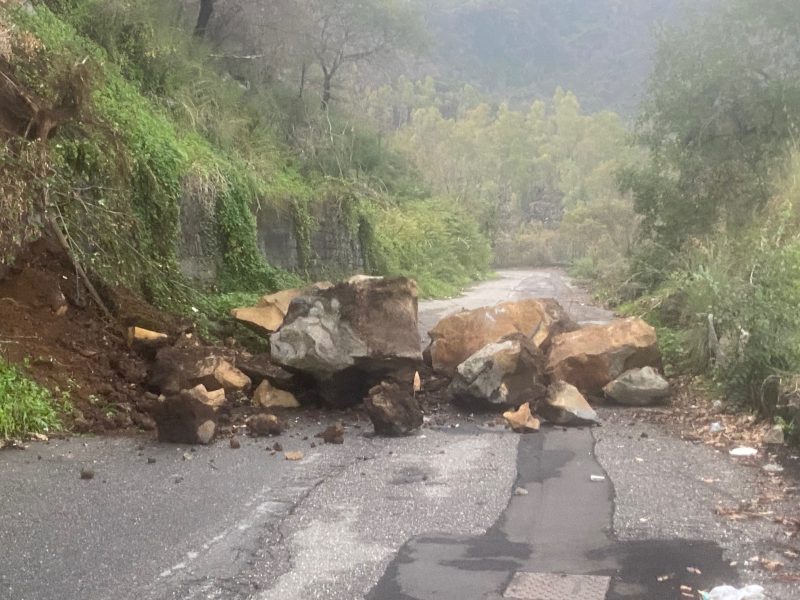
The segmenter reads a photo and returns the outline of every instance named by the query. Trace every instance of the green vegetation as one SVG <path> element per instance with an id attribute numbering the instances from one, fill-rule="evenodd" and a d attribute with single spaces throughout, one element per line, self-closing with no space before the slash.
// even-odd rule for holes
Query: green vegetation
<path id="1" fill-rule="evenodd" d="M 661 39 L 655 68 L 637 130 L 637 141 L 649 150 L 649 161 L 622 172 L 622 188 L 632 194 L 637 213 L 642 217 L 639 241 L 631 254 L 625 285 L 617 289 L 618 299 L 639 298 L 627 309 L 644 314 L 663 329 L 675 369 L 710 375 L 728 397 L 775 416 L 775 399 L 768 392 L 772 382 L 800 373 L 800 320 L 797 313 L 800 291 L 800 155 L 794 145 L 800 117 L 800 54 L 796 42 L 800 26 L 800 11 L 794 1 L 782 0 L 766 6 L 754 0 L 735 0 L 721 10 L 695 15 L 685 27 L 667 30 Z"/>
<path id="2" fill-rule="evenodd" d="M 20 437 L 38 433 L 46 433 L 58 429 L 61 425 L 56 411 L 52 403 L 52 399 L 48 391 L 26 377 L 16 368 L 0 359 L 0 440 Z"/>
<path id="3" fill-rule="evenodd" d="M 216 318 L 232 293 L 261 293 L 299 284 L 315 275 L 309 270 L 317 263 L 310 239 L 319 225 L 312 216 L 314 204 L 323 200 L 338 204 L 362 244 L 370 272 L 417 276 L 424 295 L 450 293 L 488 271 L 487 245 L 466 213 L 429 209 L 424 225 L 437 235 L 436 251 L 419 263 L 397 258 L 417 251 L 419 233 L 387 232 L 385 224 L 427 198 L 409 161 L 381 144 L 377 130 L 343 107 L 323 106 L 311 97 L 297 98 L 287 85 L 263 73 L 240 85 L 241 72 L 216 57 L 210 47 L 192 35 L 181 3 L 150 0 L 139 3 L 97 0 L 49 0 L 37 3 L 33 12 L 5 8 L 0 20 L 10 40 L 6 71 L 45 106 L 73 106 L 46 139 L 29 140 L 13 137 L 5 142 L 0 199 L 13 192 L 18 199 L 0 224 L 4 235 L 0 258 L 4 264 L 43 224 L 42 213 L 54 214 L 84 266 L 105 283 L 133 288 L 159 307 L 189 314 L 193 305 Z M 266 204 L 288 208 L 294 218 L 300 266 L 298 273 L 288 273 L 269 264 L 259 249 L 255 211 Z M 180 239 L 189 232 L 212 257 L 217 277 L 201 289 L 183 277 L 179 267 Z M 391 44 L 418 34 L 406 8 L 385 3 L 376 14 L 390 10 L 401 31 Z M 481 249 L 473 256 L 465 256 L 464 243 Z M 388 56 L 386 40 L 375 55 Z"/>
<path id="4" fill-rule="evenodd" d="M 377 89 L 368 100 L 367 109 L 386 131 L 399 126 L 391 138 L 395 148 L 409 157 L 439 195 L 458 198 L 460 205 L 477 219 L 482 231 L 493 241 L 495 262 L 498 266 L 573 265 L 577 274 L 586 279 L 602 279 L 609 290 L 624 277 L 626 256 L 636 239 L 636 218 L 631 200 L 617 189 L 617 172 L 640 162 L 641 151 L 629 145 L 627 133 L 618 116 L 610 112 L 584 114 L 575 95 L 559 90 L 549 105 L 537 101 L 526 111 L 513 110 L 504 104 L 493 108 L 468 87 L 443 94 L 431 80 L 414 83 L 401 79 L 395 86 Z M 396 115 L 408 115 L 400 123 L 395 120 Z"/>
<path id="5" fill-rule="evenodd" d="M 793 310 L 800 299 L 800 153 L 797 143 L 800 114 L 800 11 L 792 1 L 735 0 L 709 11 L 701 2 L 683 25 L 663 29 L 640 117 L 632 133 L 614 112 L 585 113 L 575 95 L 559 88 L 548 102 L 526 100 L 553 86 L 553 72 L 568 73 L 585 85 L 595 81 L 584 69 L 613 73 L 627 64 L 641 65 L 641 24 L 672 13 L 672 2 L 634 2 L 626 17 L 602 3 L 588 10 L 583 3 L 468 2 L 413 5 L 395 0 L 273 2 L 263 6 L 244 0 L 220 3 L 198 20 L 199 1 L 40 0 L 33 11 L 4 8 L 0 22 L 0 67 L 14 85 L 42 108 L 3 140 L 0 174 L 0 264 L 4 264 L 53 217 L 63 229 L 79 258 L 100 281 L 134 288 L 157 306 L 198 316 L 203 331 L 213 332 L 230 307 L 273 289 L 299 285 L 313 278 L 343 276 L 348 268 L 317 257 L 315 244 L 334 227 L 368 273 L 415 276 L 423 295 L 449 295 L 497 266 L 566 265 L 605 299 L 645 316 L 659 326 L 670 369 L 708 374 L 731 398 L 763 407 L 765 383 L 800 371 L 800 323 Z M 458 59 L 437 47 L 432 60 L 487 83 L 494 92 L 517 90 L 502 103 L 457 80 L 393 77 L 407 55 L 431 42 L 422 17 L 455 49 L 468 37 L 482 45 Z M 267 207 L 290 218 L 298 265 L 291 274 L 268 263 L 258 222 Z M 612 43 L 579 70 L 573 62 L 585 43 L 593 47 L 628 18 L 637 51 L 619 58 Z M 206 261 L 211 275 L 200 285 L 180 272 L 187 243 Z M 493 29 L 541 31 L 509 56 L 503 39 L 484 45 Z M 545 66 L 524 61 L 542 53 L 563 57 Z M 610 96 L 600 88 L 589 104 Z"/>

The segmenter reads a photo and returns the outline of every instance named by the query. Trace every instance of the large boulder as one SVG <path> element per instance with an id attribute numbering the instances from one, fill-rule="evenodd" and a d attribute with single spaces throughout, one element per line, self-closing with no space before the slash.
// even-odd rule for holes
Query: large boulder
<path id="1" fill-rule="evenodd" d="M 235 308 L 231 312 L 231 316 L 239 322 L 259 333 L 268 335 L 278 330 L 283 324 L 291 303 L 297 297 L 319 290 L 331 288 L 332 284 L 325 282 L 319 282 L 308 288 L 299 288 L 283 290 L 276 293 L 263 296 L 254 307 Z"/>
<path id="2" fill-rule="evenodd" d="M 198 346 L 181 348 L 177 347 L 167 347 L 159 350 L 151 370 L 148 384 L 150 388 L 166 396 L 178 394 L 182 390 L 193 388 L 201 384 L 211 391 L 222 389 L 228 392 L 247 390 L 251 384 L 250 379 L 233 365 L 234 357 L 218 349 Z"/>
<path id="3" fill-rule="evenodd" d="M 562 334 L 554 339 L 548 357 L 547 369 L 552 378 L 570 383 L 586 394 L 599 395 L 605 386 L 627 371 L 647 366 L 660 367 L 661 359 L 655 329 L 639 318 L 629 318 L 614 321 L 608 324 L 588 326 L 576 331 Z"/>
<path id="4" fill-rule="evenodd" d="M 669 382 L 660 375 L 657 370 L 652 367 L 646 367 L 639 369 L 635 369 L 628 371 L 604 387 L 605 395 L 619 404 L 633 406 L 649 406 L 664 401 L 670 394 Z"/>
<path id="5" fill-rule="evenodd" d="M 548 299 L 544 300 L 528 299 L 502 303 L 495 306 L 460 312 L 444 318 L 429 332 L 431 343 L 426 352 L 426 357 L 435 371 L 453 376 L 458 366 L 480 349 L 509 335 L 520 333 L 532 340 L 539 347 L 546 351 L 553 336 L 564 331 L 570 331 L 578 328 L 555 300 Z"/>
<path id="6" fill-rule="evenodd" d="M 537 407 L 537 412 L 547 421 L 557 425 L 572 426 L 591 425 L 599 422 L 597 414 L 576 387 L 564 382 L 556 382 L 550 386 L 547 396 Z"/>
<path id="7" fill-rule="evenodd" d="M 151 414 L 156 423 L 159 441 L 171 443 L 192 444 L 209 444 L 216 433 L 217 421 L 217 410 L 224 402 L 225 398 L 224 391 L 208 392 L 203 384 L 189 390 L 184 390 L 174 395 L 161 399 L 152 406 Z"/>
<path id="8" fill-rule="evenodd" d="M 320 394 L 328 402 L 337 406 L 353 405 L 359 402 L 373 385 L 386 378 L 410 379 L 422 360 L 417 324 L 417 287 L 415 281 L 405 278 L 359 278 L 294 299 L 282 328 L 270 337 L 271 355 L 274 361 L 288 370 L 308 375 L 317 382 Z"/>
<path id="9" fill-rule="evenodd" d="M 394 383 L 383 382 L 372 388 L 364 402 L 368 414 L 377 435 L 395 436 L 407 435 L 423 425 L 423 413 L 409 386 L 404 386 Z"/>
<path id="10" fill-rule="evenodd" d="M 505 407 L 510 406 L 516 407 L 526 402 L 534 404 L 547 393 L 547 377 L 545 373 L 545 358 L 535 343 L 522 334 L 517 333 L 484 347 L 471 356 L 458 367 L 449 389 L 454 401 L 479 408 Z"/>

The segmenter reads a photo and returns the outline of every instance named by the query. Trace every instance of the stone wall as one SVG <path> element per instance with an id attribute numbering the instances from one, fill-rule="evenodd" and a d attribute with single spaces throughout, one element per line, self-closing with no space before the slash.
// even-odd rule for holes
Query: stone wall
<path id="1" fill-rule="evenodd" d="M 340 208 L 337 200 L 331 198 L 314 202 L 311 207 L 311 211 L 314 223 L 310 237 L 310 251 L 306 257 L 306 251 L 298 241 L 297 232 L 294 217 L 288 205 L 279 207 L 264 206 L 257 213 L 259 248 L 270 264 L 292 271 L 303 271 L 306 267 L 311 277 L 341 276 L 364 271 L 366 267 L 363 251 L 357 230 L 351 231 L 346 218 Z"/>
<path id="2" fill-rule="evenodd" d="M 290 271 L 307 272 L 311 278 L 335 278 L 366 271 L 366 267 L 363 248 L 357 230 L 352 231 L 336 199 L 331 198 L 312 202 L 311 211 L 314 223 L 310 237 L 310 253 L 298 242 L 297 229 L 290 203 L 265 203 L 255 211 L 257 226 L 257 241 L 259 249 L 269 264 Z M 178 247 L 178 256 L 183 275 L 202 283 L 211 283 L 215 279 L 220 258 L 213 225 L 213 193 L 206 190 L 185 189 L 181 203 L 181 234 Z"/>

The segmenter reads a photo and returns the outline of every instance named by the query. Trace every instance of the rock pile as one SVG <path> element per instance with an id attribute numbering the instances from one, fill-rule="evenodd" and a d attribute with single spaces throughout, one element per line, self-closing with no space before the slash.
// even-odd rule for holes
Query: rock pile
<path id="1" fill-rule="evenodd" d="M 417 395 L 425 392 L 419 373 L 423 360 L 417 328 L 417 289 L 414 281 L 404 278 L 387 279 L 360 276 L 337 284 L 324 284 L 267 295 L 254 307 L 235 309 L 234 317 L 269 339 L 270 353 L 254 356 L 241 352 L 203 346 L 184 338 L 175 342 L 155 332 L 132 331 L 136 343 L 153 357 L 148 382 L 155 399 L 152 410 L 160 440 L 181 443 L 209 443 L 232 410 L 245 410 L 247 433 L 253 437 L 279 435 L 289 423 L 277 416 L 311 401 L 335 407 L 352 407 L 362 403 L 378 435 L 406 435 L 422 427 L 424 418 Z M 619 319 L 604 325 L 578 326 L 553 299 L 530 299 L 459 313 L 442 319 L 430 333 L 431 343 L 423 355 L 434 373 L 427 371 L 428 389 L 445 389 L 452 400 L 471 409 L 498 411 L 515 432 L 538 432 L 541 418 L 559 426 L 595 425 L 599 419 L 589 401 L 602 395 L 621 404 L 640 406 L 663 401 L 669 394 L 669 384 L 659 373 L 661 359 L 654 329 L 639 319 Z M 327 444 L 343 444 L 345 427 L 338 423 L 317 434 Z"/>
<path id="2" fill-rule="evenodd" d="M 482 409 L 512 409 L 503 414 L 510 427 L 516 431 L 532 431 L 538 429 L 532 409 L 545 420 L 557 425 L 589 425 L 598 423 L 598 416 L 586 398 L 605 397 L 621 404 L 644 406 L 665 400 L 669 393 L 669 384 L 658 372 L 661 362 L 655 330 L 641 319 L 619 319 L 603 325 L 577 326 L 554 299 L 540 299 L 504 303 L 493 307 L 461 312 L 441 320 L 430 333 L 432 341 L 425 355 L 434 370 L 449 374 L 452 378 L 449 388 L 453 401 Z"/>

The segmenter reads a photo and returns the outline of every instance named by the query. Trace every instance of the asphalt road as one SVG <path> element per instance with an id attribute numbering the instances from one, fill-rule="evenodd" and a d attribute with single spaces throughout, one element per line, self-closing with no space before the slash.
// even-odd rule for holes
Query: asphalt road
<path id="1" fill-rule="evenodd" d="M 0 451 L 0 600 L 84 600 L 249 599 L 258 600 L 499 598 L 517 572 L 608 576 L 610 599 L 678 598 L 681 583 L 697 587 L 736 582 L 739 576 L 729 563 L 738 542 L 735 531 L 721 539 L 707 504 L 715 498 L 689 493 L 678 496 L 683 505 L 667 501 L 673 487 L 669 480 L 647 479 L 647 489 L 640 489 L 628 466 L 631 454 L 630 426 L 610 413 L 611 427 L 599 429 L 551 429 L 525 437 L 482 426 L 483 419 L 453 413 L 445 426 L 425 428 L 419 435 L 401 439 L 371 438 L 369 425 L 353 413 L 303 413 L 280 440 L 285 450 L 303 450 L 305 459 L 293 463 L 267 449 L 274 441 L 242 439 L 242 449 L 232 451 L 225 440 L 196 450 L 157 443 L 148 438 L 91 438 L 31 444 L 29 449 Z M 555 296 L 581 321 L 605 320 L 611 315 L 590 305 L 587 296 L 556 270 L 503 272 L 456 300 L 420 303 L 421 334 L 448 312 L 528 296 Z M 661 460 L 674 471 L 685 464 L 683 443 L 666 437 L 663 445 L 635 449 L 646 457 L 649 475 L 657 474 Z M 341 418 L 347 431 L 343 446 L 312 446 L 314 434 Z M 704 514 L 692 528 L 672 526 L 686 521 L 687 512 Z M 96 477 L 82 481 L 79 470 L 91 466 Z M 641 514 L 654 520 L 654 529 L 642 528 Z M 744 553 L 758 544 L 749 539 Z"/>

